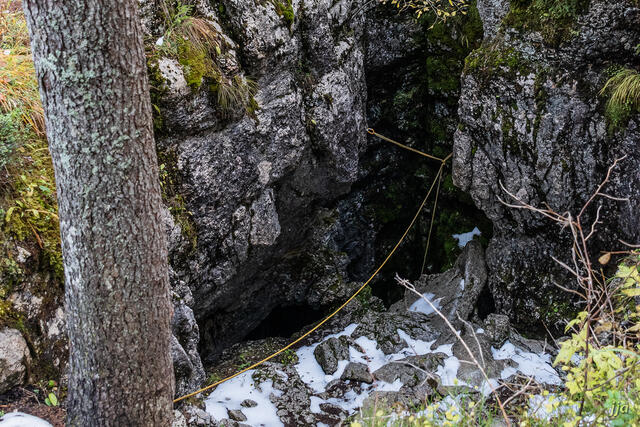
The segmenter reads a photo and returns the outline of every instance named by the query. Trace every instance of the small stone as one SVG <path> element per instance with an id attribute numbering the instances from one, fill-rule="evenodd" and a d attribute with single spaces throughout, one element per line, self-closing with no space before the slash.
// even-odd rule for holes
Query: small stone
<path id="1" fill-rule="evenodd" d="M 329 414 L 338 416 L 347 414 L 347 412 L 342 408 L 336 405 L 328 403 L 321 403 L 319 406 L 322 411 Z"/>
<path id="2" fill-rule="evenodd" d="M 349 380 L 371 384 L 373 381 L 373 377 L 368 368 L 365 364 L 360 363 L 350 362 L 346 367 L 341 377 L 342 380 Z"/>
<path id="3" fill-rule="evenodd" d="M 331 375 L 335 373 L 337 369 L 339 360 L 349 360 L 349 350 L 347 342 L 338 338 L 333 337 L 319 344 L 314 351 L 314 355 L 317 361 L 327 375 Z"/>
<path id="4" fill-rule="evenodd" d="M 249 408 L 255 407 L 258 405 L 257 402 L 254 401 L 250 399 L 245 399 L 241 404 L 242 407 Z"/>
<path id="5" fill-rule="evenodd" d="M 174 419 L 172 425 L 172 427 L 187 427 L 187 423 L 186 419 L 183 414 L 179 411 L 178 410 L 174 410 Z"/>
<path id="6" fill-rule="evenodd" d="M 240 422 L 248 420 L 247 419 L 247 418 L 241 410 L 232 410 L 230 409 L 227 411 L 230 418 L 231 419 L 235 421 L 240 421 Z"/>
<path id="7" fill-rule="evenodd" d="M 188 405 L 184 410 L 185 415 L 187 419 L 187 423 L 189 427 L 208 427 L 214 425 L 214 421 L 211 415 L 199 408 L 194 406 Z"/>
<path id="8" fill-rule="evenodd" d="M 435 355 L 418 356 L 403 360 L 411 364 L 400 363 L 403 361 L 398 361 L 398 363 L 390 363 L 381 367 L 372 374 L 376 380 L 380 380 L 392 384 L 398 379 L 404 384 L 411 386 L 416 386 L 424 381 L 427 376 L 424 371 L 435 371 L 442 358 Z M 422 368 L 422 370 L 414 368 L 413 365 Z M 426 357 L 431 356 L 434 358 Z"/>

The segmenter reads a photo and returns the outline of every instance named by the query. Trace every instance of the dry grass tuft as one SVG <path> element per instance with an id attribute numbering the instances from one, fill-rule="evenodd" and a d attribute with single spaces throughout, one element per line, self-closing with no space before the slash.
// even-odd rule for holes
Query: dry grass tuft
<path id="1" fill-rule="evenodd" d="M 625 68 L 618 72 L 607 81 L 601 93 L 605 93 L 610 90 L 612 91 L 611 97 L 609 101 L 609 105 L 627 105 L 640 111 L 640 73 L 636 70 Z"/>
<path id="2" fill-rule="evenodd" d="M 23 124 L 33 129 L 36 134 L 41 137 L 45 135 L 43 111 L 39 96 L 37 82 L 35 77 L 33 61 L 30 52 L 28 31 L 19 2 L 5 0 L 0 3 L 1 7 L 0 14 L 0 112 L 5 113 L 16 111 L 21 117 Z"/>

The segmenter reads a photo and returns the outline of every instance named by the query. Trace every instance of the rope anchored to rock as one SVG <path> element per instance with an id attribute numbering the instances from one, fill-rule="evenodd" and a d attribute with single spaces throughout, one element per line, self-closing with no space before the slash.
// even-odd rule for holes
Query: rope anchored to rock
<path id="1" fill-rule="evenodd" d="M 408 226 L 405 230 L 401 237 L 384 260 L 364 284 L 359 287 L 352 295 L 352 296 L 325 318 L 308 331 L 284 347 L 261 360 L 225 378 L 191 393 L 185 395 L 174 399 L 173 404 L 211 389 L 244 373 L 255 368 L 272 359 L 300 342 L 318 329 L 342 310 L 359 294 L 363 291 L 378 274 L 394 254 L 403 242 L 420 215 L 434 187 L 438 182 L 438 189 L 445 164 L 451 158 L 452 153 L 443 159 L 433 156 L 399 143 L 375 132 L 372 128 L 366 130 L 370 134 L 408 150 L 415 152 L 431 159 L 440 161 L 441 165 L 436 176 L 423 200 Z"/>

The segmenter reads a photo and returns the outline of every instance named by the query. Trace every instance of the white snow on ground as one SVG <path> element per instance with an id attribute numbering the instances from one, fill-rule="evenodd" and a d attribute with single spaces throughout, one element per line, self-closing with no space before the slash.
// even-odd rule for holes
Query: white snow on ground
<path id="1" fill-rule="evenodd" d="M 371 372 L 376 370 L 386 364 L 393 359 L 390 358 L 391 355 L 385 355 L 383 351 L 378 348 L 378 343 L 364 336 L 361 336 L 354 341 L 361 347 L 364 352 L 361 352 L 353 347 L 349 347 L 350 361 L 366 364 Z"/>
<path id="2" fill-rule="evenodd" d="M 408 347 L 407 347 L 399 352 L 405 357 L 407 356 L 418 355 L 422 355 L 427 354 L 432 352 L 431 348 L 436 340 L 433 340 L 428 342 L 416 339 L 417 340 L 412 339 L 409 335 L 402 330 L 397 328 L 397 332 L 400 338 L 406 342 Z"/>
<path id="3" fill-rule="evenodd" d="M 444 344 L 432 350 L 435 341 L 425 341 L 413 338 L 401 329 L 397 329 L 398 336 L 406 342 L 406 346 L 396 353 L 386 354 L 380 349 L 377 342 L 365 336 L 361 336 L 354 340 L 357 346 L 349 346 L 349 360 L 338 361 L 337 371 L 331 375 L 326 375 L 316 360 L 313 352 L 320 342 L 297 349 L 298 363 L 294 366 L 302 380 L 317 394 L 324 392 L 329 382 L 340 378 L 349 362 L 365 363 L 371 373 L 389 363 L 403 359 L 409 356 L 433 353 L 444 353 L 447 357 L 435 372 L 445 386 L 465 385 L 464 381 L 457 378 L 460 361 L 452 352 L 453 344 Z M 269 400 L 270 395 L 281 396 L 283 392 L 274 389 L 272 380 L 266 380 L 256 385 L 252 378 L 253 369 L 221 385 L 206 399 L 206 410 L 218 420 L 229 417 L 228 410 L 240 409 L 247 417 L 246 424 L 269 427 L 283 425 L 276 413 L 278 408 Z M 505 368 L 500 375 L 504 379 L 517 372 L 534 377 L 538 382 L 550 384 L 559 384 L 560 380 L 556 372 L 550 365 L 551 360 L 549 354 L 537 354 L 525 352 L 507 341 L 500 349 L 491 348 L 495 360 L 511 359 L 517 364 L 517 368 Z M 320 404 L 325 403 L 333 404 L 353 414 L 362 405 L 365 399 L 374 391 L 399 391 L 403 384 L 399 379 L 390 384 L 383 381 L 375 381 L 372 385 L 361 384 L 359 390 L 351 389 L 342 396 L 323 399 L 317 396 L 311 396 L 310 412 L 321 413 Z M 350 336 L 357 328 L 358 324 L 351 324 L 341 332 L 327 336 L 323 341 L 331 337 Z M 498 387 L 497 379 L 490 379 L 490 384 L 485 381 L 480 390 L 485 396 L 491 393 L 491 386 Z M 245 408 L 240 405 L 246 398 L 255 401 L 258 405 L 252 408 Z M 284 372 L 277 371 L 282 378 L 288 378 Z M 8 426 L 0 423 L 0 427 Z"/>
<path id="4" fill-rule="evenodd" d="M 379 347 L 377 342 L 365 336 L 358 337 L 355 342 L 360 348 L 349 347 L 349 361 L 339 361 L 337 371 L 332 375 L 325 375 L 320 366 L 315 359 L 313 351 L 318 344 L 301 348 L 297 352 L 299 359 L 296 369 L 305 383 L 317 392 L 323 392 L 329 382 L 340 377 L 349 362 L 356 362 L 366 364 L 372 373 L 388 363 L 403 359 L 409 356 L 420 355 L 437 352 L 445 353 L 451 359 L 457 360 L 452 354 L 452 344 L 442 345 L 432 351 L 431 347 L 435 344 L 435 340 L 429 342 L 411 338 L 405 331 L 398 329 L 397 334 L 406 342 L 407 346 L 396 353 L 386 355 Z M 377 381 L 370 385 L 362 385 L 359 393 L 353 390 L 348 391 L 342 398 L 331 398 L 324 400 L 316 396 L 311 397 L 311 412 L 321 413 L 320 403 L 329 403 L 340 407 L 351 413 L 360 407 L 368 395 L 375 391 L 399 391 L 403 384 L 399 379 L 390 384 L 383 381 Z M 449 362 L 449 366 L 444 368 L 452 383 L 458 370 Z M 355 330 L 355 326 L 351 325 L 345 331 L 331 336 L 350 335 Z"/>
<path id="5" fill-rule="evenodd" d="M 480 230 L 476 227 L 471 231 L 466 233 L 457 234 L 453 234 L 452 237 L 457 240 L 458 240 L 458 245 L 460 248 L 464 248 L 468 242 L 472 240 L 475 235 L 480 236 L 481 234 Z"/>
<path id="6" fill-rule="evenodd" d="M 319 364 L 317 362 L 313 353 L 315 349 L 320 343 L 321 342 L 299 348 L 296 352 L 299 361 L 296 365 L 296 369 L 302 380 L 316 392 L 323 392 L 329 382 L 340 377 L 349 361 L 340 361 L 336 372 L 332 375 L 326 375 Z M 341 332 L 327 336 L 323 341 L 333 337 L 350 336 L 357 327 L 357 324 L 350 324 Z"/>
<path id="7" fill-rule="evenodd" d="M 492 353 L 495 360 L 501 360 L 510 359 L 518 365 L 517 368 L 509 367 L 505 368 L 501 374 L 501 378 L 505 379 L 519 371 L 526 376 L 533 376 L 537 382 L 555 385 L 561 384 L 560 378 L 555 370 L 551 367 L 551 358 L 549 354 L 538 354 L 527 352 L 517 348 L 507 340 L 499 350 L 492 347 Z"/>
<path id="8" fill-rule="evenodd" d="M 422 298 L 420 298 L 410 306 L 409 311 L 420 312 L 428 315 L 434 312 L 434 311 L 430 304 Z M 433 305 L 436 309 L 440 310 L 441 306 L 440 302 L 441 298 L 434 300 L 433 299 L 435 295 L 431 293 L 424 293 L 423 297 L 429 300 Z"/>
<path id="9" fill-rule="evenodd" d="M 485 379 L 483 382 L 481 390 L 480 390 L 483 395 L 483 396 L 487 396 L 493 392 L 493 390 L 497 390 L 499 386 L 497 379 L 490 378 L 488 383 Z"/>
<path id="10" fill-rule="evenodd" d="M 267 380 L 257 385 L 251 377 L 255 370 L 250 370 L 220 385 L 205 399 L 206 411 L 214 416 L 218 420 L 229 418 L 228 410 L 239 409 L 247 418 L 245 423 L 255 426 L 282 426 L 283 424 L 276 414 L 277 409 L 273 403 L 269 400 L 270 395 L 280 396 L 282 392 L 273 388 L 273 381 Z M 251 408 L 242 407 L 241 404 L 246 399 L 254 400 L 258 405 Z"/>
<path id="11" fill-rule="evenodd" d="M 6 414 L 0 418 L 0 427 L 52 427 L 50 423 L 40 418 L 27 414 L 15 411 L 17 412 L 11 412 Z"/>

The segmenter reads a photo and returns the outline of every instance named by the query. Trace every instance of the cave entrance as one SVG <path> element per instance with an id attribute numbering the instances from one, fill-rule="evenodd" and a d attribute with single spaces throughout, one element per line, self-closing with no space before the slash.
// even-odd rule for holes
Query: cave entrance
<path id="1" fill-rule="evenodd" d="M 273 309 L 268 316 L 245 337 L 245 340 L 258 340 L 273 337 L 282 337 L 287 338 L 297 332 L 301 331 L 308 325 L 315 323 L 323 318 L 325 313 L 323 309 L 314 307 L 307 305 L 289 305 L 287 306 L 279 306 Z"/>

